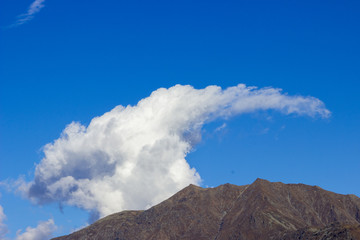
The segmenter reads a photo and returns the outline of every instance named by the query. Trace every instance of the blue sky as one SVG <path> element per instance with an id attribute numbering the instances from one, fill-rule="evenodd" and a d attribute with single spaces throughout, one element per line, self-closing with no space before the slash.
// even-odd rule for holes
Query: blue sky
<path id="1" fill-rule="evenodd" d="M 2 222 L 8 229 L 7 238 L 15 239 L 17 230 L 35 226 L 52 218 L 57 227 L 52 236 L 62 235 L 87 224 L 89 217 L 88 212 L 60 201 L 42 205 L 33 203 L 14 188 L 13 183 L 22 175 L 25 182 L 33 181 L 35 168 L 44 157 L 43 146 L 57 139 L 68 124 L 75 121 L 87 126 L 94 117 L 102 115 L 119 105 L 135 105 L 159 88 L 169 88 L 177 84 L 190 85 L 197 89 L 203 89 L 210 85 L 217 85 L 223 89 L 243 83 L 249 86 L 281 88 L 289 96 L 311 96 L 321 100 L 332 115 L 327 118 L 285 114 L 276 110 L 255 111 L 209 122 L 202 127 L 200 140 L 186 157 L 187 162 L 201 175 L 201 186 L 216 186 L 227 182 L 240 185 L 250 183 L 259 177 L 274 181 L 315 185 L 343 194 L 353 193 L 359 196 L 360 166 L 360 97 L 359 93 L 360 67 L 360 3 L 356 1 L 195 1 L 101 1 L 52 1 L 38 2 L 44 5 L 21 25 L 18 20 L 25 18 L 32 1 L 20 1 L 2 0 L 0 12 L 0 157 L 0 178 L 2 182 L 0 204 L 6 217 Z"/>

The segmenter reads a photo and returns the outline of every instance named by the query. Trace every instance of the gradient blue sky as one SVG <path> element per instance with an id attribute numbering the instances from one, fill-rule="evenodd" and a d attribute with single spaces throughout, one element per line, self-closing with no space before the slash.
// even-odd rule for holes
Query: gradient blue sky
<path id="1" fill-rule="evenodd" d="M 360 1 L 212 1 L 94 1 L 46 0 L 42 9 L 29 21 L 19 26 L 12 26 L 19 15 L 26 12 L 32 1 L 1 0 L 0 12 L 0 145 L 0 181 L 16 179 L 21 175 L 31 180 L 35 167 L 42 157 L 41 147 L 56 139 L 67 124 L 77 120 L 86 126 L 93 117 L 101 115 L 117 105 L 135 104 L 160 87 L 170 87 L 176 84 L 189 84 L 199 89 L 213 84 L 224 88 L 242 83 L 260 87 L 277 87 L 292 95 L 313 96 L 323 101 L 333 115 L 328 119 L 287 116 L 274 112 L 261 112 L 230 118 L 225 131 L 218 135 L 213 132 L 220 122 L 205 125 L 202 142 L 186 157 L 191 166 L 197 169 L 203 180 L 202 186 L 216 186 L 227 182 L 240 185 L 250 183 L 258 177 L 288 183 L 302 183 L 314 185 L 343 194 L 353 193 L 360 196 L 360 93 Z M 16 231 L 53 217 L 58 229 L 53 236 L 65 234 L 87 222 L 88 215 L 85 211 L 66 206 L 60 211 L 57 204 L 37 206 L 4 187 L 0 189 L 0 203 L 7 217 L 5 223 L 9 229 L 8 238 L 15 238 Z"/>

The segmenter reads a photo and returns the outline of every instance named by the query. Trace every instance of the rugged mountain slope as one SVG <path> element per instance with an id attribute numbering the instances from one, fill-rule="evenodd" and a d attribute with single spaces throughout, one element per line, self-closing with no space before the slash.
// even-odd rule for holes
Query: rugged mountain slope
<path id="1" fill-rule="evenodd" d="M 294 184 L 272 183 L 258 178 L 252 185 L 239 186 L 228 184 L 222 185 L 216 188 L 202 188 L 192 185 L 182 190 L 167 200 L 145 211 L 126 211 L 110 215 L 79 231 L 67 236 L 55 238 L 59 240 L 92 239 L 186 239 L 206 240 L 211 239 L 242 239 L 246 240 L 259 239 L 330 239 L 360 239 L 360 199 L 353 195 L 342 195 L 333 193 L 314 186 L 309 186 L 301 184 Z"/>

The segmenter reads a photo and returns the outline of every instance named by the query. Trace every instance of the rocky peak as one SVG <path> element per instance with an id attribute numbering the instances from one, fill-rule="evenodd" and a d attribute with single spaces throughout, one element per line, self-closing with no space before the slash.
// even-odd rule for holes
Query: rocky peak
<path id="1" fill-rule="evenodd" d="M 226 184 L 213 188 L 202 188 L 194 185 L 190 185 L 163 202 L 145 211 L 126 211 L 110 215 L 79 231 L 67 236 L 56 238 L 57 240 L 90 239 L 204 239 L 243 239 L 247 240 L 258 239 L 325 239 L 320 237 L 328 236 L 327 239 L 360 239 L 360 199 L 353 195 L 342 195 L 327 191 L 315 186 L 310 186 L 302 184 L 285 184 L 278 182 L 271 182 L 261 179 L 256 179 L 252 184 L 241 186 Z"/>

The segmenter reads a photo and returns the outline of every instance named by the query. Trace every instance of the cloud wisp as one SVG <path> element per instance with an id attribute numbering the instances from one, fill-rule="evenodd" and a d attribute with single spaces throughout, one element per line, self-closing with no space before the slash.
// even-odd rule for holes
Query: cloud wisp
<path id="1" fill-rule="evenodd" d="M 5 235 L 7 234 L 8 230 L 7 226 L 4 223 L 4 222 L 6 219 L 6 215 L 4 213 L 3 208 L 0 204 L 0 239 L 5 239 Z"/>
<path id="2" fill-rule="evenodd" d="M 10 26 L 11 27 L 16 27 L 21 25 L 33 19 L 36 13 L 37 13 L 45 6 L 44 4 L 45 0 L 35 0 L 29 7 L 26 13 L 19 15 L 17 21 Z"/>
<path id="3" fill-rule="evenodd" d="M 276 110 L 286 114 L 306 115 L 313 117 L 328 117 L 330 113 L 319 99 L 312 97 L 292 96 L 282 93 L 281 89 L 248 87 L 242 84 L 222 90 L 219 86 L 209 86 L 203 89 L 195 89 L 191 86 L 177 85 L 168 89 L 162 88 L 155 91 L 148 97 L 143 99 L 135 106 L 118 106 L 101 116 L 93 118 L 89 125 L 85 126 L 77 122 L 73 122 L 66 127 L 59 138 L 43 147 L 44 157 L 36 167 L 34 179 L 30 182 L 24 182 L 19 188 L 34 202 L 40 204 L 55 202 L 76 206 L 85 209 L 98 215 L 103 216 L 126 209 L 143 209 L 154 205 L 167 198 L 190 183 L 199 185 L 201 181 L 200 175 L 194 168 L 190 167 L 185 158 L 189 152 L 201 139 L 201 130 L 203 125 L 219 118 L 226 119 L 232 116 L 262 110 Z"/>
<path id="4" fill-rule="evenodd" d="M 21 230 L 17 231 L 17 235 L 16 240 L 47 240 L 51 238 L 53 234 L 53 233 L 57 228 L 52 218 L 47 221 L 41 222 L 35 228 L 27 227 L 25 231 L 26 232 L 21 233 Z"/>

